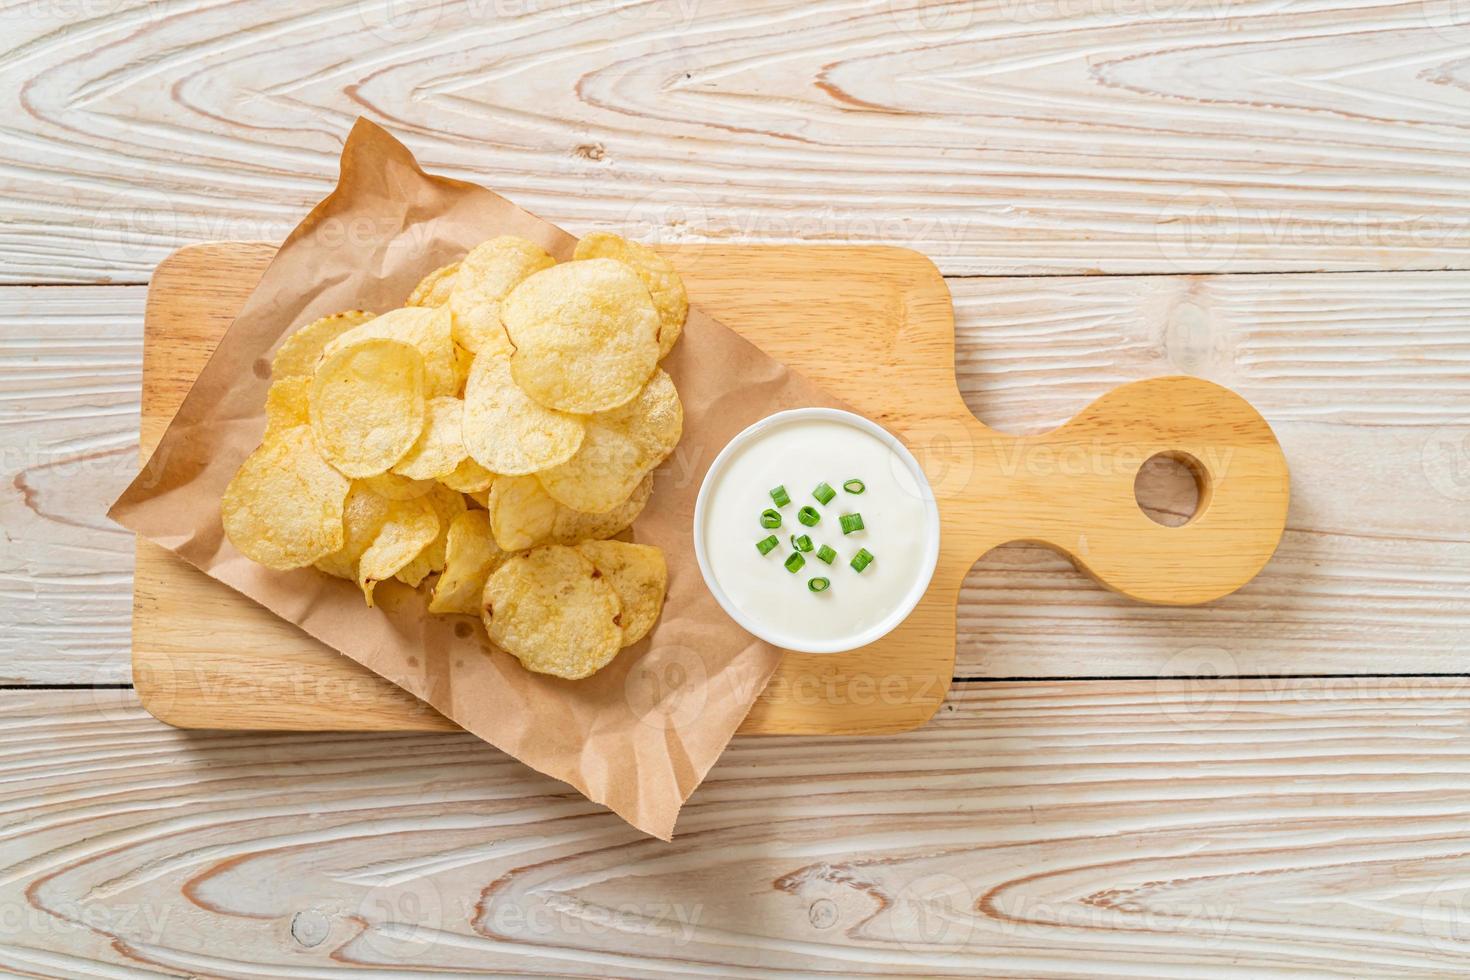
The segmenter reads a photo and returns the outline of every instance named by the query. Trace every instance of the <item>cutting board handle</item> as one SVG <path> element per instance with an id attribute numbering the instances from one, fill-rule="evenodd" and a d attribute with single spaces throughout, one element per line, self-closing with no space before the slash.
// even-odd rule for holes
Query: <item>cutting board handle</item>
<path id="1" fill-rule="evenodd" d="M 979 454 L 996 469 L 970 485 L 995 488 L 966 503 L 990 510 L 983 520 L 1005 512 L 1013 522 L 1005 539 L 1038 541 L 1065 553 L 1105 586 L 1144 602 L 1192 605 L 1224 596 L 1248 582 L 1270 559 L 1283 533 L 1289 496 L 1289 475 L 1285 457 L 1271 427 L 1245 400 L 1226 388 L 1198 378 L 1173 375 L 1131 383 L 1105 394 L 1060 428 L 1038 436 L 1008 437 L 984 429 L 996 452 Z M 1159 525 L 1142 512 L 1135 495 L 1135 480 L 1144 463 L 1159 454 L 1183 462 L 1195 476 L 1200 491 L 1197 511 L 1187 523 L 1176 527 Z"/>

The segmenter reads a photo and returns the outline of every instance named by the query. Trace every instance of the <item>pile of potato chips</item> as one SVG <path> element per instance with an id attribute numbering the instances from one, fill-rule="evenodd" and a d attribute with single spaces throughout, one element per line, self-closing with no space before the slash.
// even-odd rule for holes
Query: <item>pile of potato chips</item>
<path id="1" fill-rule="evenodd" d="M 668 572 L 660 549 L 610 539 L 631 525 L 650 498 L 653 471 L 673 450 L 682 433 L 683 411 L 674 383 L 658 364 L 679 338 L 689 307 L 681 279 L 670 264 L 648 248 L 605 233 L 582 239 L 571 261 L 560 264 L 532 242 L 510 236 L 493 238 L 421 281 L 402 307 L 379 315 L 353 310 L 317 320 L 288 337 L 274 357 L 264 439 L 234 476 L 221 501 L 225 532 L 240 553 L 274 570 L 313 566 L 357 583 L 370 607 L 376 583 L 392 577 L 414 588 L 434 576 L 428 604 L 431 613 L 482 614 L 490 638 L 532 670 L 572 679 L 591 675 L 651 629 L 662 607 Z"/>

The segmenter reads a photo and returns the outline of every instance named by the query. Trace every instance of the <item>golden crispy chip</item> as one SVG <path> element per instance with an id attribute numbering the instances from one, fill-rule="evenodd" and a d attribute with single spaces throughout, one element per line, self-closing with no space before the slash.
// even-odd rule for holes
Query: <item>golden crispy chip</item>
<path id="1" fill-rule="evenodd" d="M 465 387 L 476 355 L 456 343 L 454 347 L 456 383 L 455 394 L 462 398 Z"/>
<path id="2" fill-rule="evenodd" d="M 373 319 L 377 315 L 366 311 L 356 310 L 334 314 L 309 323 L 289 336 L 276 353 L 272 365 L 272 378 L 278 381 L 288 377 L 312 375 L 320 360 L 326 345 L 346 331 Z"/>
<path id="3" fill-rule="evenodd" d="M 585 540 L 610 538 L 628 527 L 641 512 L 651 493 L 652 477 L 646 477 L 635 489 L 628 499 L 611 511 L 601 514 L 579 512 L 558 503 L 548 495 L 535 477 L 498 477 L 485 502 L 497 542 L 506 551 L 522 550 L 544 543 L 575 544 Z"/>
<path id="4" fill-rule="evenodd" d="M 671 453 L 682 433 L 683 409 L 676 389 L 668 374 L 659 368 L 633 401 L 619 408 L 592 416 L 587 420 L 585 437 L 577 453 L 564 463 L 541 470 L 536 475 L 546 489 L 560 503 L 586 513 L 606 513 L 625 501 L 639 482 Z"/>
<path id="5" fill-rule="evenodd" d="M 612 660 L 621 648 L 623 635 L 617 621 L 622 607 L 616 593 L 592 563 L 573 548 L 552 545 L 509 558 L 488 578 L 483 595 L 483 616 L 491 640 L 519 660 L 527 669 L 568 679 L 588 677 Z"/>
<path id="6" fill-rule="evenodd" d="M 376 339 L 362 342 L 330 354 L 316 373 L 310 395 L 311 432 L 321 454 L 346 477 L 365 477 L 385 472 L 415 444 L 424 426 L 425 404 L 423 359 L 414 347 L 396 340 Z"/>
<path id="7" fill-rule="evenodd" d="M 494 536 L 498 545 L 505 551 L 523 550 L 544 542 L 552 534 L 558 506 L 533 476 L 499 476 L 490 490 L 487 507 Z"/>
<path id="8" fill-rule="evenodd" d="M 426 417 L 423 430 L 415 444 L 391 469 L 394 473 L 417 480 L 435 479 L 453 472 L 466 457 L 462 436 L 463 402 L 458 398 L 446 396 L 430 399 L 426 405 Z"/>
<path id="9" fill-rule="evenodd" d="M 283 570 L 305 566 L 342 546 L 344 532 L 342 514 L 350 483 L 323 459 L 313 442 L 309 428 L 300 426 L 281 431 L 250 454 L 231 480 L 222 497 L 221 512 L 224 529 L 231 543 L 245 556 L 272 569 Z"/>
<path id="10" fill-rule="evenodd" d="M 330 356 L 348 347 L 373 339 L 395 340 L 413 346 L 423 356 L 426 397 L 454 395 L 458 389 L 454 350 L 450 334 L 450 318 L 447 310 L 421 307 L 405 307 L 385 313 L 337 337 L 326 346 L 325 355 Z"/>
<path id="11" fill-rule="evenodd" d="M 373 592 L 378 582 L 391 577 L 408 564 L 437 537 L 440 529 L 439 519 L 427 496 L 412 499 L 389 501 L 387 516 L 372 543 L 363 553 L 358 564 L 358 583 L 369 606 L 374 604 Z"/>
<path id="12" fill-rule="evenodd" d="M 439 531 L 434 540 L 423 548 L 413 560 L 395 573 L 395 578 L 415 589 L 427 575 L 440 571 L 445 567 L 448 530 L 453 520 L 468 509 L 463 495 L 437 483 L 429 483 L 429 489 L 425 497 L 439 519 Z"/>
<path id="13" fill-rule="evenodd" d="M 376 493 L 389 500 L 409 500 L 427 496 L 437 484 L 431 480 L 415 480 L 389 472 L 365 478 L 361 480 Z"/>
<path id="14" fill-rule="evenodd" d="M 479 506 L 488 510 L 488 505 L 489 489 L 481 491 L 469 492 L 464 495 L 470 500 L 478 504 Z"/>
<path id="15" fill-rule="evenodd" d="M 623 635 L 622 645 L 626 647 L 637 642 L 647 634 L 659 616 L 667 587 L 667 567 L 663 553 L 660 548 L 617 541 L 587 541 L 577 546 L 577 550 L 592 562 L 619 597 L 622 609 L 619 620 Z"/>
<path id="16" fill-rule="evenodd" d="M 337 551 L 317 561 L 315 566 L 326 573 L 356 582 L 361 556 L 375 540 L 392 511 L 394 503 L 423 499 L 429 502 L 444 524 L 466 508 L 460 495 L 432 481 L 412 480 L 390 473 L 353 481 L 344 510 L 344 543 Z M 407 566 L 395 576 L 406 580 L 406 573 L 422 562 L 426 567 L 436 559 L 432 542 Z M 427 572 L 407 584 L 415 585 Z"/>
<path id="17" fill-rule="evenodd" d="M 688 313 L 688 297 L 682 280 L 671 263 L 648 247 L 610 233 L 592 233 L 581 239 L 575 248 L 574 259 L 609 258 L 622 262 L 632 268 L 649 291 L 660 318 L 659 348 L 661 358 L 669 353 L 680 335 Z"/>
<path id="18" fill-rule="evenodd" d="M 437 479 L 446 486 L 457 491 L 470 494 L 481 493 L 489 490 L 496 478 L 496 474 L 487 470 L 473 459 L 467 457 L 450 473 L 441 476 Z"/>
<path id="19" fill-rule="evenodd" d="M 443 573 L 434 586 L 428 606 L 429 612 L 477 615 L 480 611 L 484 586 L 489 576 L 509 556 L 496 545 L 490 529 L 488 514 L 483 511 L 468 511 L 454 518 L 448 530 L 446 544 L 446 561 Z"/>
<path id="20" fill-rule="evenodd" d="M 619 430 L 591 423 L 578 454 L 566 463 L 534 474 L 543 487 L 557 502 L 576 510 L 592 514 L 604 513 L 615 508 L 630 495 L 632 489 L 645 474 L 636 449 Z"/>
<path id="21" fill-rule="evenodd" d="M 369 481 L 353 480 L 346 500 L 343 517 L 344 535 L 342 546 L 334 552 L 319 559 L 314 563 L 316 568 L 328 574 L 355 582 L 358 576 L 358 564 L 362 555 L 377 536 L 388 516 L 390 500 L 375 491 Z"/>
<path id="22" fill-rule="evenodd" d="M 309 394 L 312 378 L 305 375 L 293 375 L 273 382 L 268 389 L 266 404 L 267 426 L 262 441 L 267 441 L 280 432 L 293 427 L 309 424 Z"/>
<path id="23" fill-rule="evenodd" d="M 404 304 L 405 307 L 422 307 L 435 308 L 445 306 L 455 285 L 460 263 L 456 262 L 441 267 L 433 271 L 423 278 L 415 287 Z"/>
<path id="24" fill-rule="evenodd" d="M 523 475 L 564 462 L 575 454 L 583 439 L 584 424 L 581 418 L 546 408 L 529 398 L 511 378 L 510 362 L 502 355 L 483 353 L 476 357 L 466 389 L 463 431 L 464 445 L 470 456 L 490 471 L 504 475 Z"/>
<path id="25" fill-rule="evenodd" d="M 652 373 L 658 360 L 659 317 L 646 287 L 630 267 L 614 260 L 597 258 L 560 264 L 533 274 L 513 290 L 502 305 L 501 316 L 515 349 L 511 363 L 515 382 L 540 404 L 565 412 L 588 413 L 615 408 L 633 399 Z"/>
<path id="26" fill-rule="evenodd" d="M 653 478 L 651 473 L 641 481 L 627 500 L 605 514 L 589 514 L 559 504 L 549 541 L 554 543 L 573 544 L 588 540 L 600 540 L 610 538 L 629 527 L 643 510 L 651 493 Z"/>
<path id="27" fill-rule="evenodd" d="M 554 259 L 538 246 L 528 240 L 513 236 L 501 236 L 482 243 L 468 253 L 461 264 L 455 287 L 447 302 L 453 319 L 453 336 L 458 343 L 470 351 L 510 354 L 511 348 L 501 321 L 501 304 L 514 287 L 527 277 L 554 264 Z"/>

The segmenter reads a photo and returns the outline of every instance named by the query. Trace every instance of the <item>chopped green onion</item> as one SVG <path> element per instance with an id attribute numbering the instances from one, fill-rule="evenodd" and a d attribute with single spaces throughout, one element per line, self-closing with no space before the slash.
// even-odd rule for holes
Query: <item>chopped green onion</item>
<path id="1" fill-rule="evenodd" d="M 821 504 L 826 505 L 836 496 L 836 493 L 827 482 L 820 482 L 813 491 L 813 495 Z"/>
<path id="2" fill-rule="evenodd" d="M 809 506 L 803 506 L 798 512 L 797 516 L 800 523 L 809 527 L 814 526 L 820 522 L 820 512 Z"/>
<path id="3" fill-rule="evenodd" d="M 860 573 L 874 561 L 874 556 L 864 548 L 860 548 L 858 552 L 852 558 L 850 564 L 853 569 Z"/>
<path id="4" fill-rule="evenodd" d="M 856 531 L 863 530 L 865 526 L 862 518 L 859 513 L 841 515 L 839 519 L 841 530 L 844 535 L 852 533 Z"/>
<path id="5" fill-rule="evenodd" d="M 843 483 L 843 488 L 847 493 L 857 495 L 865 492 L 865 484 L 860 479 L 849 479 Z"/>
<path id="6" fill-rule="evenodd" d="M 826 591 L 830 585 L 830 580 L 824 577 L 814 577 L 808 581 L 808 590 L 814 593 L 820 593 Z"/>
<path id="7" fill-rule="evenodd" d="M 775 535 L 771 535 L 755 543 L 756 547 L 761 555 L 767 555 L 779 545 L 779 540 Z"/>
<path id="8" fill-rule="evenodd" d="M 816 551 L 816 557 L 825 563 L 831 565 L 837 556 L 837 552 L 829 546 L 824 544 Z"/>
<path id="9" fill-rule="evenodd" d="M 783 507 L 790 503 L 790 498 L 783 484 L 770 490 L 769 494 L 777 507 Z"/>
<path id="10" fill-rule="evenodd" d="M 794 574 L 800 570 L 805 564 L 805 560 L 802 554 L 798 552 L 794 552 L 784 561 L 784 566 L 790 573 Z"/>
<path id="11" fill-rule="evenodd" d="M 760 523 L 763 528 L 772 529 L 780 527 L 782 523 L 782 517 L 775 509 L 767 509 L 761 514 Z"/>
<path id="12" fill-rule="evenodd" d="M 790 542 L 794 550 L 798 552 L 809 552 L 813 550 L 813 543 L 811 539 L 808 535 L 803 534 L 799 536 L 795 535 L 791 535 Z"/>

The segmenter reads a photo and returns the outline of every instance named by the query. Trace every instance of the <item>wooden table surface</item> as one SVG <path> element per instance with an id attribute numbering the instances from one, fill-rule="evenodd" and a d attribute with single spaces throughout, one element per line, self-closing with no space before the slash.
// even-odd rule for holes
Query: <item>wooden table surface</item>
<path id="1" fill-rule="evenodd" d="M 653 977 L 888 974 L 1041 977 L 1463 976 L 1470 968 L 1470 133 L 1470 9 L 1462 2 L 1360 3 L 1079 0 L 732 2 L 546 2 L 2 0 L 0 25 L 0 758 L 0 972 L 30 976 L 416 977 L 436 973 Z M 1235 387 L 1275 426 L 1293 466 L 1293 509 L 1277 559 L 1242 592 L 1205 608 L 1140 607 L 1104 592 L 1048 551 L 1008 546 L 977 562 L 962 594 L 956 683 L 940 715 L 917 733 L 859 740 L 738 738 L 689 805 L 672 846 L 645 839 L 568 790 L 466 736 L 183 733 L 151 720 L 128 688 L 131 539 L 101 515 L 136 469 L 141 317 L 149 270 L 178 244 L 209 239 L 279 239 L 332 183 L 340 141 L 357 113 L 391 126 L 431 168 L 487 184 L 570 230 L 617 229 L 651 241 L 879 241 L 923 250 L 949 278 L 957 313 L 960 388 L 977 415 L 1003 430 L 1043 431 L 1120 381 L 1182 371 Z M 1160 474 L 1143 497 L 1164 519 L 1186 506 L 1182 488 Z"/>

